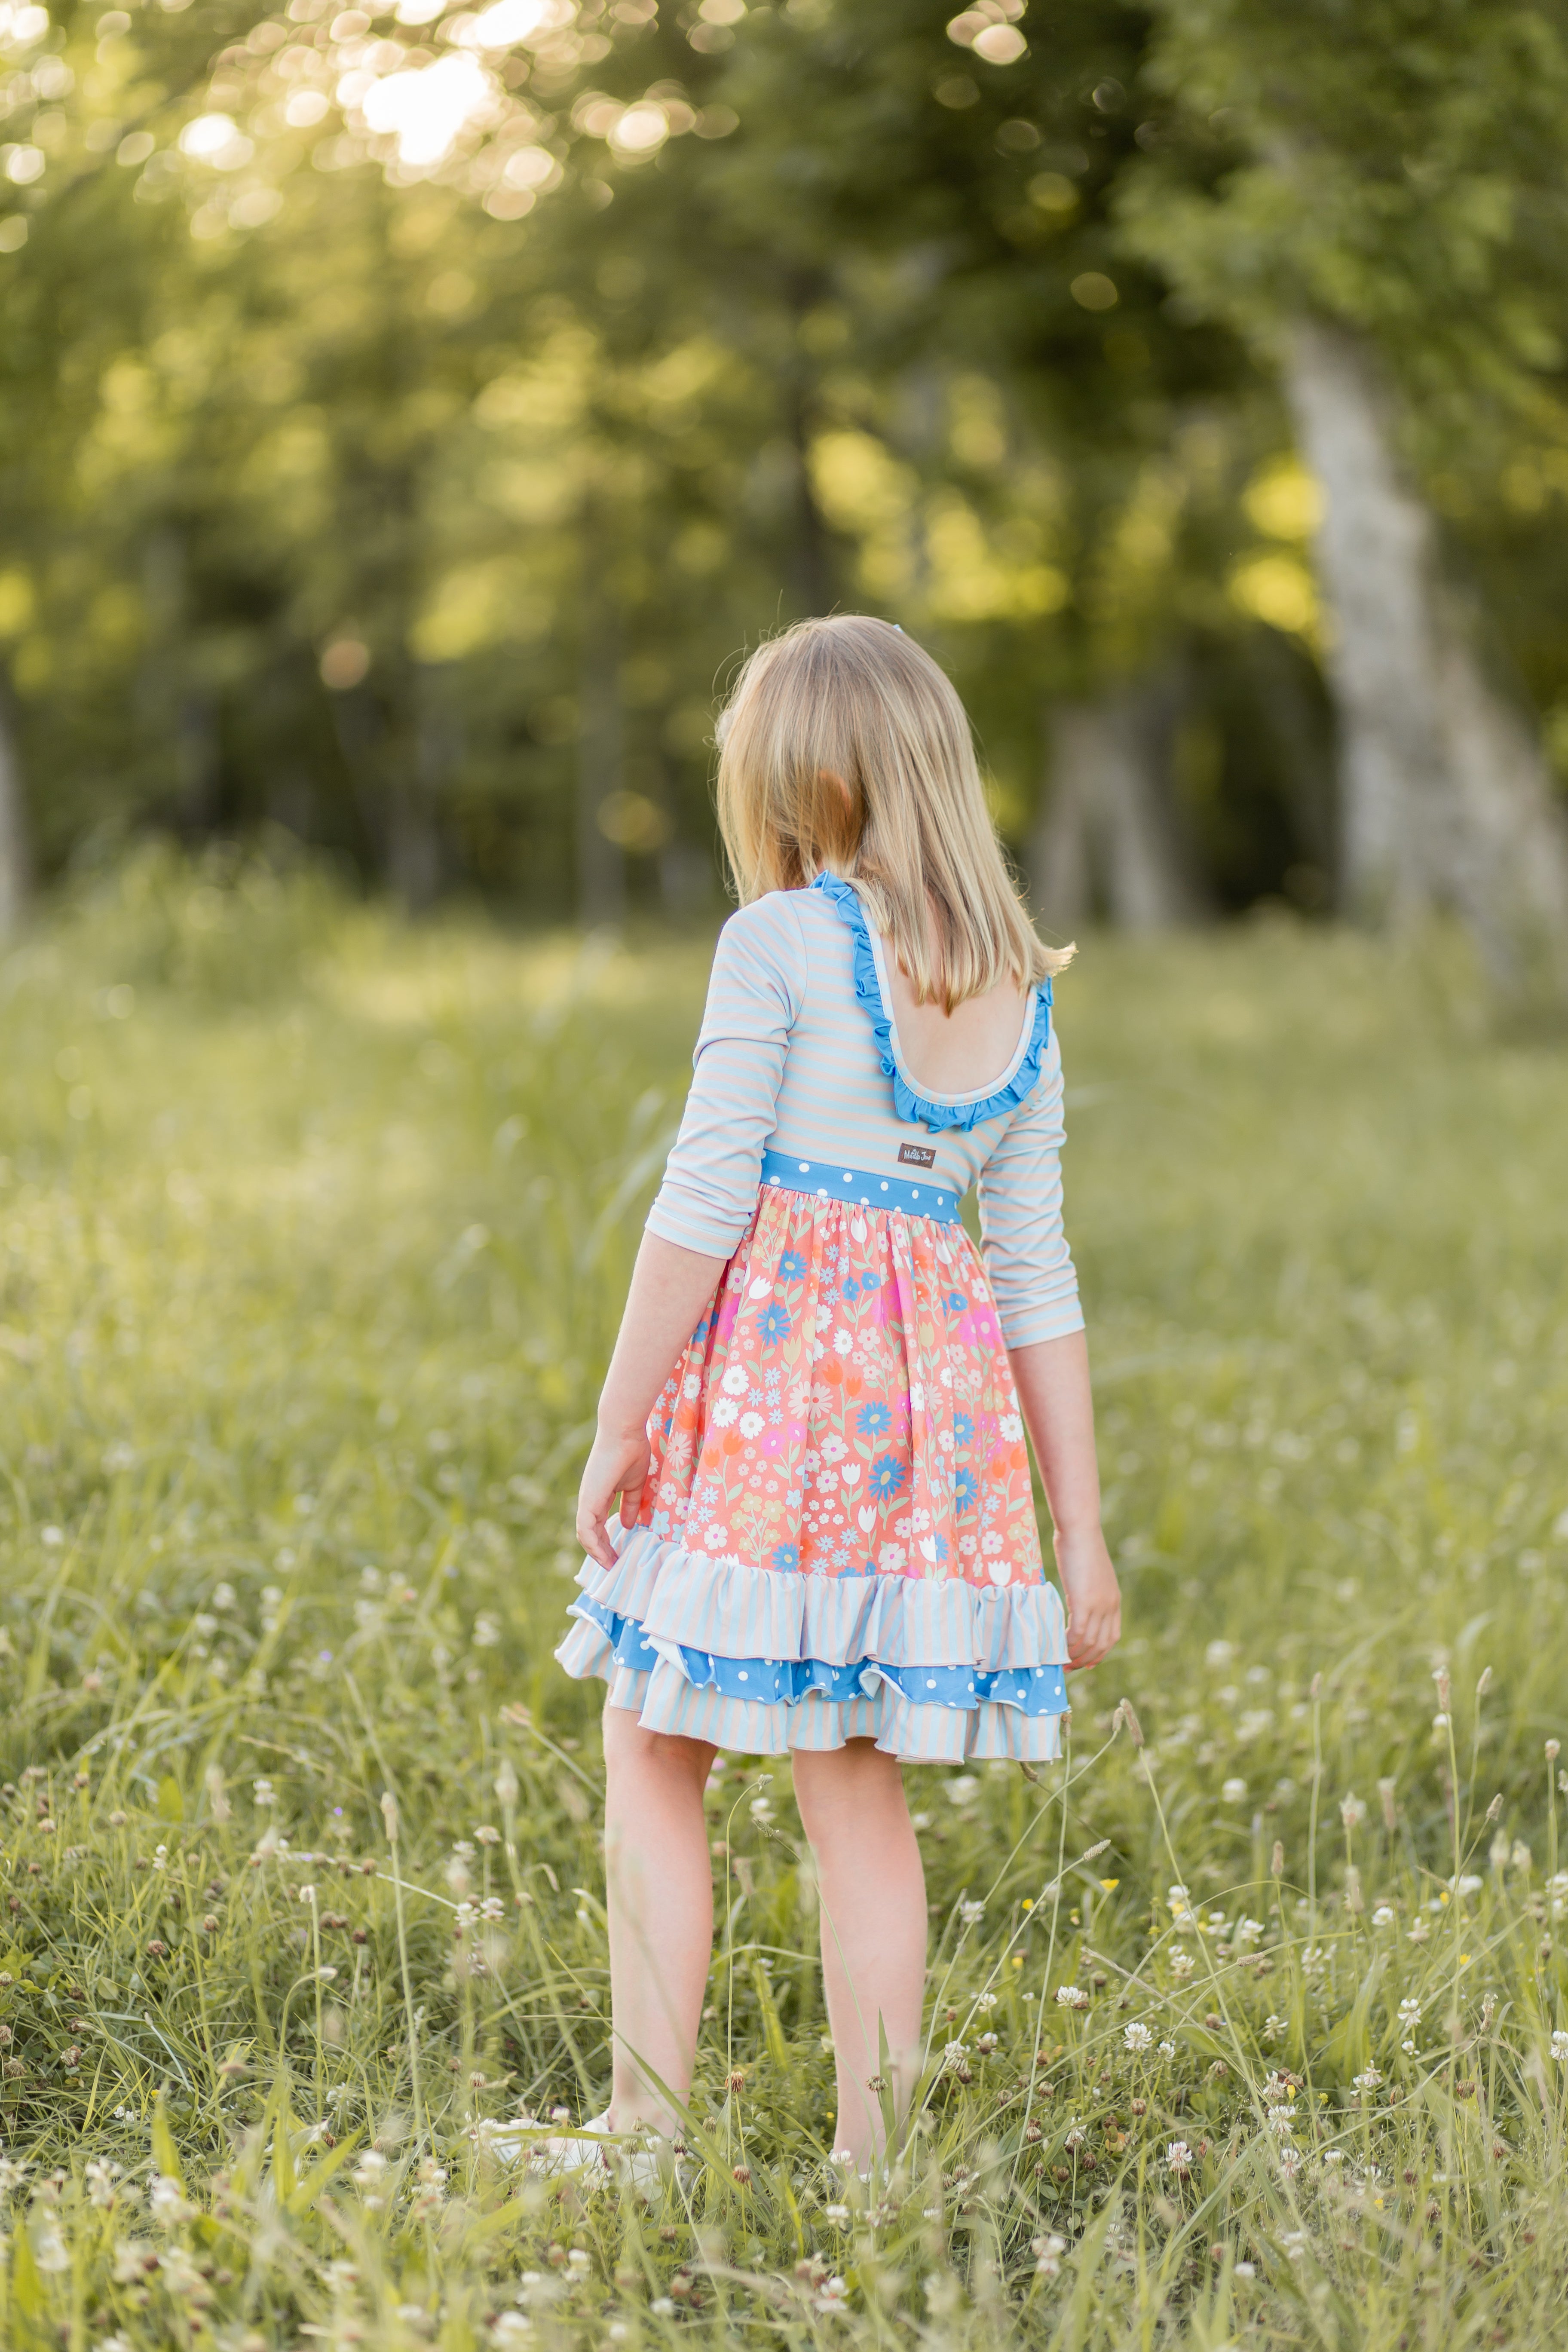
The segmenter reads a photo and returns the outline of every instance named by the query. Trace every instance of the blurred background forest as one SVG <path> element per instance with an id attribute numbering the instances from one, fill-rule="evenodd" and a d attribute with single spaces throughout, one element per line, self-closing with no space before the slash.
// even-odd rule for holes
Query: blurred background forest
<path id="1" fill-rule="evenodd" d="M 0 919 L 16 920 L 29 887 L 153 826 L 195 843 L 263 834 L 322 848 L 416 906 L 456 887 L 539 917 L 700 912 L 721 902 L 710 803 L 712 709 L 741 648 L 800 614 L 870 607 L 915 630 L 950 668 L 975 713 L 1004 828 L 1047 924 L 1155 926 L 1278 901 L 1394 920 L 1436 904 L 1461 914 L 1497 980 L 1517 989 L 1568 983 L 1568 21 L 1506 0 L 980 0 L 956 16 L 925 0 L 414 0 L 384 7 L 200 0 L 113 7 L 0 0 Z"/>

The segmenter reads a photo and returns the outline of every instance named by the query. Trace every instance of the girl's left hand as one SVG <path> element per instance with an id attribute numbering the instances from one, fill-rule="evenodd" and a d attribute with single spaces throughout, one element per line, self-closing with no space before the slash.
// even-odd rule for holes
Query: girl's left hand
<path id="1" fill-rule="evenodd" d="M 650 1464 L 650 1447 L 645 1428 L 621 1433 L 600 1429 L 597 1433 L 583 1475 L 577 1507 L 576 1533 L 584 1549 L 602 1568 L 614 1569 L 617 1556 L 607 1532 L 607 1521 L 617 1504 L 624 1527 L 635 1519 Z"/>

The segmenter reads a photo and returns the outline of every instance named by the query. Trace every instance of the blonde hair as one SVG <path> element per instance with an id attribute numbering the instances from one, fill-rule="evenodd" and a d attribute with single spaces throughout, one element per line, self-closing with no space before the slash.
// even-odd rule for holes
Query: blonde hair
<path id="1" fill-rule="evenodd" d="M 984 796 L 967 713 L 952 684 L 934 660 L 900 629 L 871 616 L 847 615 L 803 621 L 756 648 L 742 667 L 719 727 L 718 819 L 742 905 L 773 890 L 803 888 L 826 870 L 855 883 L 872 927 L 889 941 L 919 1001 L 942 1003 L 945 1012 L 1009 979 L 1022 988 L 1063 968 L 1073 950 L 1047 949 L 1037 937 L 1008 871 Z"/>

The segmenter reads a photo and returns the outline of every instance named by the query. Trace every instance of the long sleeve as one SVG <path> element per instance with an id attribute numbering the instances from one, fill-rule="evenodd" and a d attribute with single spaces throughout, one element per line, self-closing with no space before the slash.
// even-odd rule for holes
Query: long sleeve
<path id="1" fill-rule="evenodd" d="M 776 1124 L 776 1106 L 790 1031 L 799 1013 L 805 967 L 799 921 L 785 894 L 773 894 L 731 916 L 721 934 L 694 1060 L 694 1078 L 660 1189 L 647 1217 L 647 1230 L 679 1245 L 711 1255 L 730 1256 L 756 1206 L 763 1150 Z"/>
<path id="2" fill-rule="evenodd" d="M 1005 1343 L 1014 1348 L 1055 1339 L 1084 1327 L 1076 1274 L 1063 1228 L 1060 1153 L 1065 1139 L 1062 1074 L 1058 1046 L 1053 1034 L 1037 1085 L 1005 1130 L 978 1180 L 983 1252 Z"/>

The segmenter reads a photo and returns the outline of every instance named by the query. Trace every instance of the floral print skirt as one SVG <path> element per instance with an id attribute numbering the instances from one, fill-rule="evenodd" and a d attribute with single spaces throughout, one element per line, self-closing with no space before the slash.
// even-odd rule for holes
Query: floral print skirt
<path id="1" fill-rule="evenodd" d="M 1061 1599 L 1044 1575 L 1023 1427 L 1011 1372 L 980 1258 L 962 1224 L 769 1187 L 650 1418 L 651 1468 L 635 1525 L 610 1524 L 618 1556 L 613 1570 L 584 1561 L 572 1629 L 556 1654 L 571 1675 L 604 1676 L 612 1704 L 634 1709 L 646 1727 L 751 1754 L 837 1747 L 858 1736 L 910 1760 L 1051 1757 L 1058 1752 L 1067 1650 Z"/>

